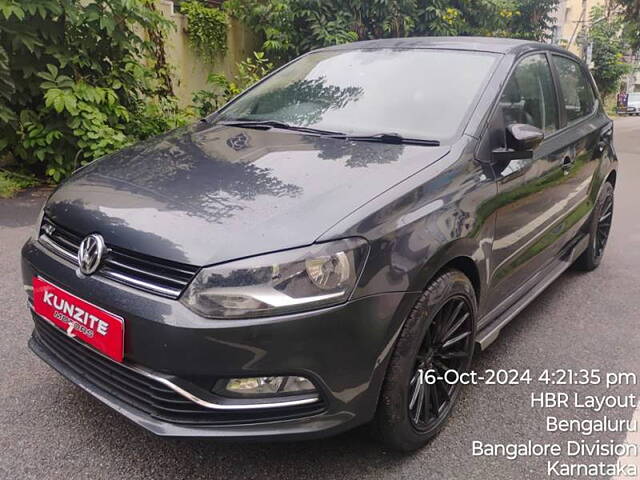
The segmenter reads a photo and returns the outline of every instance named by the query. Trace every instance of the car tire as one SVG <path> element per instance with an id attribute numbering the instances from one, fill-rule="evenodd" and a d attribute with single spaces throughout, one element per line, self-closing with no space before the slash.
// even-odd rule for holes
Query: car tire
<path id="1" fill-rule="evenodd" d="M 468 277 L 458 270 L 450 269 L 438 275 L 425 290 L 407 318 L 395 346 L 381 391 L 380 399 L 373 426 L 379 439 L 394 450 L 411 451 L 421 447 L 438 434 L 446 422 L 460 394 L 461 384 L 447 385 L 443 380 L 431 385 L 418 378 L 418 367 L 426 371 L 432 368 L 440 374 L 446 369 L 454 369 L 461 373 L 468 370 L 473 356 L 477 310 L 476 294 Z"/>
<path id="2" fill-rule="evenodd" d="M 579 270 L 588 271 L 592 271 L 600 265 L 602 259 L 609 235 L 613 216 L 614 198 L 614 186 L 608 181 L 604 184 L 592 216 L 589 227 L 589 243 L 587 248 L 576 261 L 575 265 Z"/>

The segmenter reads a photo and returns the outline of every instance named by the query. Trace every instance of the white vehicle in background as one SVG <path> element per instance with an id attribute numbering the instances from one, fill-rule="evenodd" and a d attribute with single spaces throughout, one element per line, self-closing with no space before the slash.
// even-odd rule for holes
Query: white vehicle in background
<path id="1" fill-rule="evenodd" d="M 640 92 L 634 92 L 628 94 L 628 99 L 626 111 L 627 115 L 640 115 Z"/>

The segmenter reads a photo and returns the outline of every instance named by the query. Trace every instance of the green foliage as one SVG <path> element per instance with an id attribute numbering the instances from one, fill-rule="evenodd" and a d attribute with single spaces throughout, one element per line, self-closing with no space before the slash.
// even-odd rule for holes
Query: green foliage
<path id="1" fill-rule="evenodd" d="M 224 75 L 213 73 L 208 76 L 207 83 L 211 89 L 204 89 L 194 92 L 192 99 L 193 106 L 202 118 L 215 111 L 227 102 L 230 98 L 234 97 L 237 93 L 231 89 L 231 83 Z"/>
<path id="2" fill-rule="evenodd" d="M 196 0 L 180 3 L 180 12 L 186 16 L 188 20 L 188 27 L 187 31 L 190 43 L 199 55 L 210 63 L 214 62 L 216 58 L 225 53 L 227 49 L 227 37 L 228 21 L 227 14 L 223 11 L 217 8 L 211 8 L 203 4 Z"/>
<path id="3" fill-rule="evenodd" d="M 279 64 L 311 49 L 358 40 L 423 35 L 498 35 L 541 40 L 545 38 L 552 23 L 551 13 L 558 6 L 558 0 L 380 0 L 373 2 L 366 0 L 329 0 L 320 2 L 313 0 L 227 0 L 224 5 L 228 12 L 262 35 L 264 41 L 262 49 Z"/>
<path id="4" fill-rule="evenodd" d="M 554 24 L 553 14 L 557 9 L 559 4 L 559 0 L 517 0 L 509 2 L 511 5 L 501 9 L 497 14 L 507 23 L 504 27 L 503 35 L 511 37 L 537 41 L 549 41 L 552 35 L 550 27 Z"/>
<path id="5" fill-rule="evenodd" d="M 144 139 L 159 135 L 165 132 L 185 125 L 193 121 L 196 117 L 196 112 L 191 108 L 181 108 L 178 104 L 176 97 L 162 97 L 155 99 L 146 99 L 138 109 L 136 115 L 129 120 L 128 127 L 128 133 L 137 139 Z"/>
<path id="6" fill-rule="evenodd" d="M 257 33 L 262 35 L 264 41 L 263 48 L 271 57 L 281 62 L 296 56 L 299 51 L 300 44 L 303 40 L 301 29 L 298 24 L 303 22 L 302 13 L 298 7 L 300 0 L 272 0 L 262 2 L 258 0 L 228 0 L 223 4 L 226 11 L 231 15 L 239 19 Z"/>
<path id="7" fill-rule="evenodd" d="M 163 102 L 167 92 L 164 58 L 158 59 L 158 45 L 145 38 L 160 39 L 173 24 L 156 11 L 151 0 L 89 0 L 81 2 L 74 0 L 0 0 L 0 103 L 0 151 L 13 157 L 20 168 L 59 181 L 81 165 L 166 128 L 186 121 L 180 116 L 168 116 Z"/>
<path id="8" fill-rule="evenodd" d="M 519 1 L 511 0 L 480 0 L 476 1 L 458 0 L 425 0 L 418 2 L 418 18 L 413 35 L 469 35 L 492 36 L 518 36 L 513 30 L 511 25 L 520 14 L 518 7 Z"/>
<path id="9" fill-rule="evenodd" d="M 199 114 L 205 116 L 217 110 L 234 97 L 258 81 L 266 75 L 273 69 L 273 65 L 265 56 L 263 52 L 254 52 L 253 56 L 237 64 L 238 73 L 236 77 L 235 81 L 231 81 L 221 74 L 210 74 L 207 82 L 213 89 L 201 90 L 194 93 L 192 101 Z"/>
<path id="10" fill-rule="evenodd" d="M 619 83 L 622 76 L 630 72 L 630 66 L 623 61 L 623 54 L 628 49 L 625 39 L 622 35 L 624 23 L 623 17 L 611 11 L 607 11 L 601 7 L 594 7 L 591 11 L 591 22 L 586 34 L 581 35 L 578 41 L 582 46 L 592 43 L 592 56 L 593 66 L 592 73 L 600 91 L 605 96 L 618 91 Z"/>
<path id="11" fill-rule="evenodd" d="M 640 50 L 640 1 L 636 0 L 609 0 L 613 5 L 611 6 L 618 6 L 622 10 L 624 34 L 628 40 L 631 48 L 635 51 Z"/>
<path id="12" fill-rule="evenodd" d="M 9 69 L 9 60 L 6 52 L 0 44 L 0 123 L 6 123 L 14 119 L 14 113 L 8 108 L 8 103 L 15 91 L 15 87 Z M 0 137 L 0 152 L 7 145 L 3 145 L 3 139 Z"/>
<path id="13" fill-rule="evenodd" d="M 270 58 L 282 63 L 302 53 L 315 48 L 370 38 L 380 38 L 384 36 L 406 36 L 413 26 L 414 0 L 382 0 L 374 2 L 355 0 L 330 0 L 319 2 L 312 0 L 227 0 L 224 5 L 228 12 L 242 21 L 264 37 L 263 48 Z"/>
<path id="14" fill-rule="evenodd" d="M 250 57 L 241 62 L 237 66 L 238 72 L 237 77 L 237 81 L 240 89 L 243 90 L 257 82 L 273 70 L 273 65 L 265 56 L 264 52 L 253 52 L 253 58 Z"/>
<path id="15" fill-rule="evenodd" d="M 22 189 L 34 186 L 38 183 L 36 179 L 12 173 L 4 170 L 0 170 L 0 198 L 9 198 L 13 196 Z"/>

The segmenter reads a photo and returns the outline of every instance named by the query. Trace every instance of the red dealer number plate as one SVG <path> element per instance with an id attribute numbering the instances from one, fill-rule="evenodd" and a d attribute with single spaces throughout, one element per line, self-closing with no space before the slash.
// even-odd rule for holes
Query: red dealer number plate
<path id="1" fill-rule="evenodd" d="M 34 307 L 37 314 L 64 330 L 68 335 L 88 344 L 107 356 L 118 362 L 123 362 L 124 322 L 122 318 L 106 311 L 67 292 L 38 277 L 33 277 L 34 295 Z"/>

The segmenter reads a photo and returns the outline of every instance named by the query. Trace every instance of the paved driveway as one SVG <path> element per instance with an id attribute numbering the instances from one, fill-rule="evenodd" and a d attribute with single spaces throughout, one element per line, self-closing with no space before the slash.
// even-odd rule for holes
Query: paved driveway
<path id="1" fill-rule="evenodd" d="M 440 436 L 426 448 L 410 456 L 391 453 L 369 440 L 363 430 L 316 442 L 257 444 L 219 444 L 206 441 L 161 439 L 150 436 L 61 378 L 28 351 L 26 345 L 31 328 L 19 279 L 19 248 L 31 231 L 43 194 L 30 193 L 9 201 L 0 200 L 0 291 L 2 295 L 0 353 L 0 479 L 28 478 L 49 479 L 102 478 L 106 479 L 251 478 L 304 479 L 309 478 L 370 479 L 544 479 L 545 459 L 533 458 L 515 461 L 470 456 L 471 441 L 500 442 L 551 441 L 555 436 L 545 431 L 543 411 L 528 406 L 530 392 L 540 391 L 540 386 L 475 386 L 466 388 L 456 413 Z M 640 372 L 640 337 L 637 326 L 640 312 L 640 118 L 623 118 L 616 122 L 616 143 L 621 162 L 613 230 L 603 266 L 592 274 L 567 273 L 557 280 L 539 299 L 508 326 L 497 342 L 475 360 L 474 368 L 530 368 L 536 372 L 546 368 L 599 368 L 603 370 Z M 602 441 L 623 439 L 625 432 L 594 436 Z M 630 419 L 633 412 L 627 409 L 607 413 L 612 417 Z M 618 394 L 635 392 L 637 387 L 621 386 L 614 391 Z M 575 412 L 576 418 L 597 418 L 595 413 Z M 604 393 L 603 387 L 594 387 L 591 393 Z M 575 387 L 576 392 L 588 392 L 587 387 Z M 554 438 L 581 438 L 573 434 Z"/>

